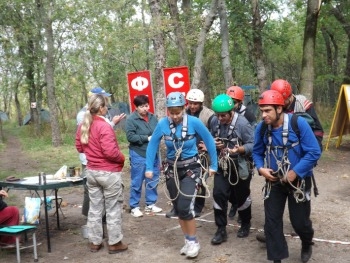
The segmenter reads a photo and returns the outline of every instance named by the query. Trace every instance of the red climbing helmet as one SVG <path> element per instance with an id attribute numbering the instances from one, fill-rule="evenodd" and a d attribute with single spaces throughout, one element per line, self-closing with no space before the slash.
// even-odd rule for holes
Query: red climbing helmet
<path id="1" fill-rule="evenodd" d="M 278 91 L 281 95 L 282 93 L 283 98 L 285 99 L 289 98 L 292 93 L 292 89 L 290 84 L 288 81 L 281 79 L 276 79 L 271 85 L 271 90 L 273 90 Z"/>
<path id="2" fill-rule="evenodd" d="M 259 97 L 258 105 L 279 105 L 283 106 L 284 104 L 284 99 L 283 97 L 278 91 L 274 90 L 266 90 L 268 91 L 264 91 Z"/>

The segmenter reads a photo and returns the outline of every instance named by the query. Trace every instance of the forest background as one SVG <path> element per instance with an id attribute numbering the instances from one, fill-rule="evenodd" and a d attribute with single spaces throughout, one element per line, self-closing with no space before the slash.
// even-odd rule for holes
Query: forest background
<path id="1" fill-rule="evenodd" d="M 75 115 L 86 102 L 89 89 L 99 85 L 112 94 L 111 102 L 128 102 L 126 73 L 134 71 L 151 70 L 153 89 L 156 101 L 156 112 L 159 117 L 164 113 L 164 95 L 162 73 L 163 67 L 188 66 L 191 74 L 191 88 L 200 88 L 205 92 L 207 106 L 217 94 L 222 93 L 231 85 L 248 85 L 257 87 L 256 95 L 267 88 L 274 79 L 281 78 L 286 79 L 292 84 L 295 93 L 302 93 L 314 102 L 325 127 L 329 126 L 341 85 L 350 82 L 350 2 L 330 0 L 182 0 L 120 0 L 116 1 L 104 0 L 97 1 L 85 0 L 13 0 L 0 2 L 0 110 L 7 115 L 14 125 L 22 126 L 24 113 L 31 112 L 31 136 L 39 138 L 48 132 L 52 134 L 50 141 L 55 148 L 65 143 L 65 134 L 70 123 L 74 123 Z M 48 108 L 51 116 L 49 125 L 43 123 L 39 117 L 42 108 Z M 0 120 L 0 137 L 3 142 L 2 124 Z M 31 107 L 31 102 L 36 102 L 36 108 Z"/>

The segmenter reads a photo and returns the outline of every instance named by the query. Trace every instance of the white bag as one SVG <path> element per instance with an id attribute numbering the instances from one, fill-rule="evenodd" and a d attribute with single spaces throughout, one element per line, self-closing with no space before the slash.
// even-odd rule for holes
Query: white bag
<path id="1" fill-rule="evenodd" d="M 41 203 L 41 198 L 35 197 L 25 197 L 24 217 L 24 223 L 31 224 L 39 224 L 40 213 Z"/>

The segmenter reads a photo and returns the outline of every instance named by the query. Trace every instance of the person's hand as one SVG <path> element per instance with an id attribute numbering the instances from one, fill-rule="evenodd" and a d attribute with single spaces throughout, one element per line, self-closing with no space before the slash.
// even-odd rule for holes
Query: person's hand
<path id="1" fill-rule="evenodd" d="M 297 175 L 293 170 L 289 170 L 286 177 L 283 181 L 286 182 L 291 181 L 289 182 L 293 182 L 297 177 Z"/>
<path id="2" fill-rule="evenodd" d="M 224 144 L 222 140 L 219 138 L 215 138 L 215 144 L 217 149 L 220 150 L 224 148 Z"/>
<path id="3" fill-rule="evenodd" d="M 229 154 L 234 154 L 239 153 L 239 146 L 237 145 L 235 145 L 234 148 L 230 149 L 228 149 Z"/>
<path id="4" fill-rule="evenodd" d="M 149 179 L 152 179 L 153 177 L 153 172 L 145 172 L 145 177 Z"/>
<path id="5" fill-rule="evenodd" d="M 8 193 L 4 190 L 0 190 L 0 196 L 4 197 L 8 197 Z"/>
<path id="6" fill-rule="evenodd" d="M 267 179 L 267 180 L 272 181 L 277 181 L 280 179 L 277 177 L 272 175 L 273 171 L 272 169 L 268 168 L 260 168 L 259 170 L 259 174 Z"/>
<path id="7" fill-rule="evenodd" d="M 127 116 L 125 115 L 127 114 L 123 113 L 122 114 L 114 116 L 112 119 L 112 122 L 116 125 L 124 118 Z"/>
<path id="8" fill-rule="evenodd" d="M 209 177 L 211 177 L 215 175 L 216 173 L 216 171 L 210 169 L 209 173 Z"/>
<path id="9" fill-rule="evenodd" d="M 200 141 L 198 145 L 198 149 L 200 152 L 204 152 L 208 150 L 207 149 L 203 141 Z"/>
<path id="10" fill-rule="evenodd" d="M 148 141 L 150 141 L 152 136 L 148 136 Z"/>

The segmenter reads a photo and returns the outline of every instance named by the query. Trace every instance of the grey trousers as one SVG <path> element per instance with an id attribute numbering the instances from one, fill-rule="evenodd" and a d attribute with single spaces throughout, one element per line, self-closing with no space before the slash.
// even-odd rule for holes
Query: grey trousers
<path id="1" fill-rule="evenodd" d="M 87 224 L 89 231 L 89 241 L 96 245 L 102 244 L 103 234 L 102 218 L 104 210 L 106 212 L 106 221 L 108 236 L 108 244 L 111 245 L 115 244 L 122 240 L 123 236 L 122 231 L 122 224 L 123 194 L 122 172 L 117 172 L 97 171 L 86 169 L 87 184 L 90 200 L 90 208 L 88 214 L 88 219 Z"/>

